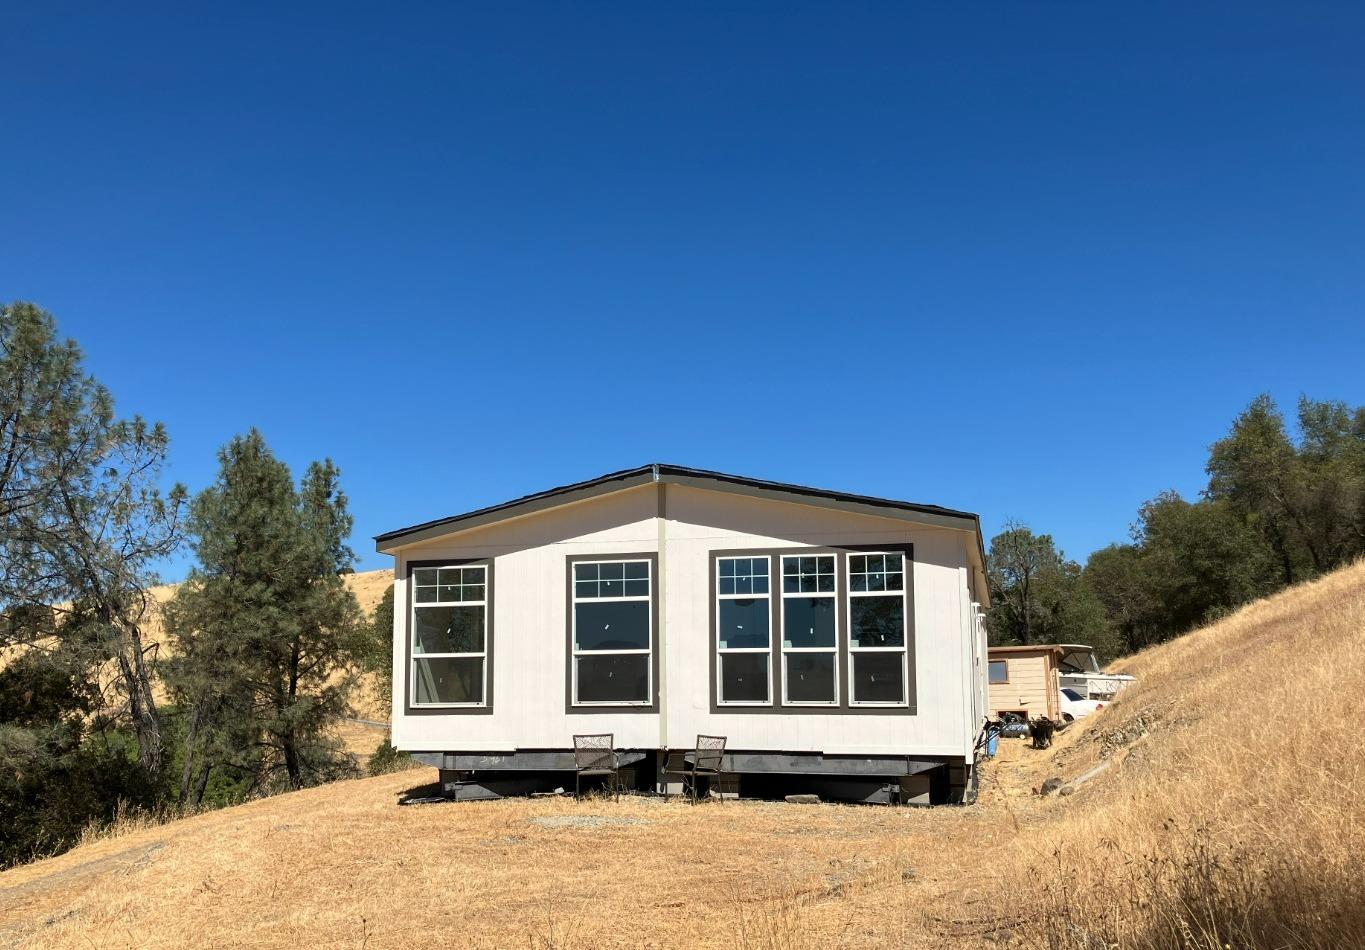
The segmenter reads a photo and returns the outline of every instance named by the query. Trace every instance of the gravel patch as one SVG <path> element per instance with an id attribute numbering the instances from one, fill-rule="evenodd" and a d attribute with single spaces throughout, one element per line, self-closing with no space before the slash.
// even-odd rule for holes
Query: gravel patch
<path id="1" fill-rule="evenodd" d="M 650 819 L 628 817 L 591 815 L 561 815 L 530 818 L 530 822 L 546 828 L 563 829 L 595 829 L 607 826 L 632 825 L 646 825 L 655 823 Z"/>

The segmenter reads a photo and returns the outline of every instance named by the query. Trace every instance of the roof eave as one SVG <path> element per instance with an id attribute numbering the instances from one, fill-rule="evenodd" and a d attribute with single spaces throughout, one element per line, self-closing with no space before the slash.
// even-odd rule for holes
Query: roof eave
<path id="1" fill-rule="evenodd" d="M 950 529 L 971 531 L 975 536 L 984 567 L 984 548 L 977 514 L 939 507 L 824 490 L 656 463 L 541 492 L 464 514 L 432 521 L 375 536 L 376 550 L 386 554 L 420 542 L 594 498 L 654 482 L 662 482 L 710 490 L 720 490 L 751 497 L 808 505 Z"/>
<path id="2" fill-rule="evenodd" d="M 439 537 L 587 500 L 650 483 L 655 477 L 650 467 L 614 473 L 595 479 L 523 497 L 456 516 L 439 519 L 375 536 L 376 550 L 380 553 L 391 553 L 402 547 Z"/>

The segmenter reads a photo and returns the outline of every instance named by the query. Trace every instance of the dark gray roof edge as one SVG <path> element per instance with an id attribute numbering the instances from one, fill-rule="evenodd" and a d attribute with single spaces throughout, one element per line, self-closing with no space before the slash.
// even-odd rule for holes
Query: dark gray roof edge
<path id="1" fill-rule="evenodd" d="M 418 535 L 432 536 L 433 529 L 448 528 L 453 531 L 466 522 L 485 524 L 504 519 L 490 516 L 503 515 L 508 518 L 554 506 L 592 497 L 651 482 L 683 480 L 689 482 L 710 481 L 762 491 L 854 505 L 924 514 L 940 519 L 969 521 L 981 542 L 979 517 L 974 513 L 936 506 L 796 485 L 662 463 L 652 463 L 520 497 L 503 503 L 448 517 L 425 522 L 374 536 L 377 547 L 381 552 L 407 536 Z"/>
<path id="2" fill-rule="evenodd" d="M 521 507 L 536 502 L 603 486 L 608 486 L 615 482 L 623 483 L 610 489 L 617 490 L 654 480 L 640 476 L 652 475 L 652 466 L 629 469 L 519 497 L 509 501 L 464 513 L 421 523 L 374 536 L 376 543 L 388 542 L 407 535 L 446 525 L 455 525 L 461 522 Z"/>

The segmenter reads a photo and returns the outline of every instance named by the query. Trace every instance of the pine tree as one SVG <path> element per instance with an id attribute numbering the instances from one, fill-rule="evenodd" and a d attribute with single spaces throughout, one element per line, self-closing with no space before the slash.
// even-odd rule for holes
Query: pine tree
<path id="1" fill-rule="evenodd" d="M 368 625 L 362 663 L 363 670 L 374 675 L 386 705 L 392 699 L 392 676 L 394 613 L 394 586 L 389 584 L 379 604 L 375 607 Z"/>
<path id="2" fill-rule="evenodd" d="M 58 339 L 52 315 L 29 303 L 0 306 L 0 609 L 8 621 L 31 609 L 60 605 L 56 631 L 66 647 L 84 649 L 91 669 L 111 663 L 117 689 L 138 740 L 140 766 L 154 778 L 162 769 L 162 736 L 142 627 L 152 607 L 147 589 L 158 581 L 150 566 L 176 548 L 184 490 L 177 486 L 164 496 L 158 487 L 168 443 L 164 429 L 137 418 L 117 420 L 109 392 L 83 370 L 81 353 L 74 341 Z M 0 645 L 40 648 L 39 640 L 23 635 L 31 627 L 10 622 L 0 637 Z"/>
<path id="3" fill-rule="evenodd" d="M 297 788 L 327 780 L 346 770 L 349 762 L 327 728 L 347 712 L 347 696 L 354 683 L 354 673 L 363 649 L 363 615 L 353 594 L 345 587 L 342 577 L 354 565 L 355 555 L 346 543 L 354 523 L 339 485 L 339 471 L 330 460 L 312 463 L 304 476 L 298 498 L 300 570 L 296 580 L 299 608 L 288 651 L 276 669 L 275 707 L 266 732 L 277 746 L 291 787 Z"/>
<path id="4" fill-rule="evenodd" d="M 354 765 L 330 734 L 330 728 L 345 711 L 361 629 L 360 608 L 339 577 L 355 558 L 345 543 L 352 524 L 333 463 L 313 463 L 297 492 L 287 467 L 273 456 L 260 433 L 253 429 L 221 450 L 219 479 L 192 502 L 189 526 L 199 564 L 167 609 L 167 627 L 177 645 L 177 656 L 166 664 L 167 681 L 189 715 L 180 787 L 183 800 L 199 803 L 214 767 L 252 774 L 252 790 L 304 787 L 354 770 Z"/>

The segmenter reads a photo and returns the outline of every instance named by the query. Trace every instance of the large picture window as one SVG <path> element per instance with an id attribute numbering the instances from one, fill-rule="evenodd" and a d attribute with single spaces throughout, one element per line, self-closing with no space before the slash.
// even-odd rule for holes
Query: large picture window
<path id="1" fill-rule="evenodd" d="M 907 656 L 905 578 L 903 556 L 899 553 L 858 553 L 847 556 L 848 584 L 849 664 L 850 704 L 856 706 L 874 705 L 897 706 L 906 705 Z"/>
<path id="2" fill-rule="evenodd" d="M 480 707 L 486 705 L 487 683 L 487 565 L 460 566 L 415 568 L 412 572 L 411 661 L 411 706 L 446 707 Z"/>
<path id="3" fill-rule="evenodd" d="M 717 704 L 728 706 L 765 706 L 771 704 L 771 655 L 770 562 L 766 556 L 717 558 L 715 562 L 717 600 L 715 605 L 717 640 Z"/>
<path id="4" fill-rule="evenodd" d="M 653 694 L 653 589 L 650 560 L 572 562 L 571 696 L 573 705 L 651 705 Z"/>
<path id="5" fill-rule="evenodd" d="M 838 630 L 835 555 L 782 556 L 782 646 L 784 703 L 788 705 L 834 706 L 838 704 Z"/>

